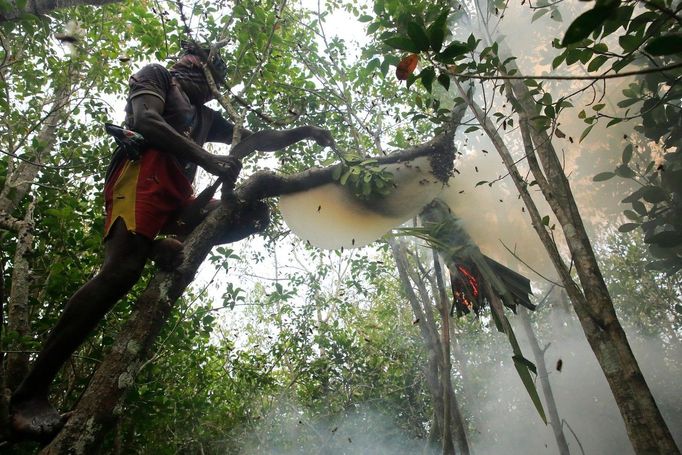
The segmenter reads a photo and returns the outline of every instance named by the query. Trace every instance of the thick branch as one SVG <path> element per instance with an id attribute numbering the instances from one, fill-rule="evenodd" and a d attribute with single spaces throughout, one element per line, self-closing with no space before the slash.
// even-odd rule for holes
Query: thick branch
<path id="1" fill-rule="evenodd" d="M 23 223 L 21 220 L 17 219 L 6 213 L 0 211 L 0 229 L 3 229 L 15 232 L 19 231 L 23 227 Z"/>
<path id="2" fill-rule="evenodd" d="M 67 424 L 52 442 L 41 451 L 41 455 L 66 453 L 83 454 L 95 453 L 103 437 L 123 411 L 122 401 L 126 393 L 134 383 L 135 378 L 153 343 L 177 300 L 191 283 L 197 270 L 221 233 L 233 226 L 232 221 L 237 202 L 233 200 L 222 204 L 205 219 L 185 241 L 183 250 L 184 262 L 173 272 L 157 272 L 137 300 L 133 314 L 120 332 L 111 351 L 101 364 Z"/>
<path id="3" fill-rule="evenodd" d="M 121 0 L 29 0 L 22 5 L 18 5 L 19 2 L 15 0 L 9 0 L 0 15 L 0 22 L 10 21 L 18 19 L 26 14 L 40 16 L 57 9 L 87 5 L 99 6 L 120 1 Z"/>
<path id="4" fill-rule="evenodd" d="M 41 453 L 46 454 L 70 453 L 83 454 L 95 452 L 104 436 L 122 412 L 125 394 L 131 386 L 153 343 L 176 301 L 191 283 L 197 270 L 215 243 L 220 239 L 230 238 L 229 233 L 235 231 L 237 214 L 240 204 L 248 204 L 260 199 L 303 190 L 332 182 L 333 166 L 326 169 L 314 169 L 290 176 L 282 176 L 271 173 L 256 173 L 232 195 L 224 188 L 222 194 L 228 198 L 206 218 L 185 241 L 183 250 L 184 261 L 178 269 L 172 272 L 157 272 L 137 300 L 133 314 L 121 331 L 110 353 L 101 364 L 71 417 L 61 432 Z M 418 156 L 452 154 L 453 129 L 447 129 L 445 133 L 424 144 L 378 159 L 382 163 L 392 163 L 414 159 Z"/>
<path id="5" fill-rule="evenodd" d="M 246 200 L 262 199 L 303 191 L 330 183 L 334 181 L 332 176 L 334 171 L 340 164 L 325 168 L 315 168 L 291 175 L 283 175 L 267 171 L 258 172 L 251 176 L 239 189 L 240 196 Z M 398 163 L 425 156 L 437 156 L 450 153 L 452 148 L 452 136 L 450 131 L 446 131 L 432 140 L 409 149 L 396 152 L 390 155 L 376 158 L 379 164 L 385 164 Z"/>
<path id="6" fill-rule="evenodd" d="M 16 248 L 13 260 L 12 279 L 8 309 L 8 319 L 7 330 L 17 335 L 13 342 L 6 347 L 10 350 L 19 351 L 25 348 L 22 343 L 30 336 L 29 311 L 29 293 L 32 280 L 30 266 L 28 258 L 32 251 L 33 243 L 32 224 L 35 199 L 28 206 L 21 228 L 17 232 L 17 239 Z M 14 390 L 28 371 L 29 357 L 28 352 L 14 352 L 8 354 L 5 375 L 6 387 Z"/>
<path id="7" fill-rule="evenodd" d="M 0 194 L 0 212 L 11 214 L 26 194 L 36 178 L 40 169 L 42 157 L 50 153 L 56 141 L 56 130 L 65 120 L 65 112 L 71 98 L 72 91 L 69 77 L 62 85 L 55 88 L 52 106 L 49 113 L 45 118 L 36 139 L 38 147 L 29 151 L 29 155 L 34 162 L 23 160 L 16 165 L 8 176 Z"/>
<path id="8" fill-rule="evenodd" d="M 574 76 L 570 75 L 514 75 L 502 74 L 487 76 L 474 73 L 470 74 L 464 73 L 457 73 L 451 70 L 451 76 L 458 77 L 465 79 L 488 80 L 528 80 L 532 79 L 539 80 L 587 80 L 592 81 L 621 78 L 654 73 L 658 73 L 677 69 L 682 67 L 682 62 L 665 66 L 648 68 L 618 73 L 606 73 L 595 75 Z"/>

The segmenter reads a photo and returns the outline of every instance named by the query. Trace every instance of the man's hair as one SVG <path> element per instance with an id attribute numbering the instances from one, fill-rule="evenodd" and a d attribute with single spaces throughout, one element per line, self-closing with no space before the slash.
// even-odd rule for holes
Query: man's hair
<path id="1" fill-rule="evenodd" d="M 208 66 L 215 81 L 219 85 L 224 84 L 227 76 L 227 66 L 219 51 L 216 51 L 210 61 L 208 61 Z M 210 47 L 202 46 L 192 41 L 182 40 L 181 43 L 181 51 L 180 56 L 189 55 L 195 55 L 201 58 L 202 61 L 207 62 L 210 52 Z"/>

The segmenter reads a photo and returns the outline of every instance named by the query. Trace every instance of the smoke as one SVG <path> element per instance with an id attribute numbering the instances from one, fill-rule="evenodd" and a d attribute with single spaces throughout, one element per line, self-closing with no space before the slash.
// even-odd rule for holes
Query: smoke
<path id="1" fill-rule="evenodd" d="M 337 455 L 362 454 L 373 455 L 412 454 L 423 452 L 424 441 L 408 437 L 403 429 L 398 426 L 394 420 L 397 416 L 391 417 L 380 413 L 367 406 L 358 406 L 344 413 L 325 417 L 314 416 L 308 411 L 283 398 L 254 430 L 250 431 L 240 452 L 245 455 L 293 455 L 314 454 Z"/>
<path id="2" fill-rule="evenodd" d="M 581 454 L 580 444 L 586 454 L 633 454 L 623 422 L 605 378 L 575 318 L 558 308 L 552 308 L 554 325 L 544 335 L 539 335 L 541 348 L 550 343 L 545 355 L 550 380 L 560 419 L 565 420 L 564 432 L 572 454 Z M 532 405 L 510 359 L 504 359 L 501 363 L 484 365 L 483 393 L 479 391 L 477 402 L 467 402 L 472 409 L 476 425 L 474 436 L 474 453 L 478 455 L 505 453 L 557 453 L 557 446 L 550 426 L 545 426 Z M 660 339 L 642 337 L 630 331 L 629 338 L 644 375 L 678 445 L 682 442 L 682 385 L 664 364 Z M 521 326 L 512 315 L 510 319 L 525 352 L 532 352 Z M 472 391 L 465 386 L 465 395 L 469 401 Z M 468 352 L 468 357 L 482 353 Z M 556 366 L 560 359 L 561 363 L 560 372 Z M 499 352 L 506 352 L 503 343 Z M 475 369 L 468 374 L 477 374 Z"/>
<path id="3" fill-rule="evenodd" d="M 536 272 L 551 279 L 556 279 L 555 271 L 531 224 L 529 216 L 497 152 L 485 134 L 478 131 L 457 136 L 461 154 L 456 163 L 458 174 L 451 181 L 451 188 L 443 196 L 483 252 L 504 264 L 536 280 L 542 281 Z M 570 99 L 575 107 L 564 110 L 557 120 L 557 133 L 553 138 L 553 144 L 563 164 L 586 227 L 593 238 L 598 239 L 598 235 L 621 224 L 621 213 L 624 208 L 620 201 L 634 189 L 634 182 L 617 179 L 596 184 L 591 178 L 598 173 L 612 170 L 620 163 L 623 147 L 637 136 L 632 133 L 637 121 L 625 121 L 607 128 L 608 119 L 600 119 L 581 143 L 580 137 L 588 126 L 578 115 L 584 109 L 587 117 L 596 114 L 592 107 L 599 104 L 606 105 L 599 113 L 610 115 L 623 114 L 616 104 L 623 97 L 621 93 L 634 79 L 613 79 L 606 84 L 596 84 Z M 510 2 L 493 38 L 500 42 L 501 59 L 515 55 L 520 74 L 529 75 L 555 74 L 580 75 L 588 74 L 580 63 L 552 70 L 551 62 L 560 52 L 551 46 L 551 38 L 563 36 L 563 31 L 585 7 L 562 4 L 563 22 L 558 22 L 546 16 L 532 23 L 527 5 L 523 7 L 520 2 Z M 524 158 L 523 145 L 516 123 L 503 127 L 498 123 L 498 129 L 518 165 L 520 173 L 531 183 L 533 179 Z M 548 216 L 551 232 L 564 256 L 568 257 L 560 227 L 536 185 L 528 187 L 542 216 Z M 588 85 L 586 81 L 540 81 L 555 101 Z M 485 98 L 478 89 L 476 100 L 481 106 L 492 106 L 490 114 L 497 112 L 510 113 L 510 106 L 502 95 L 492 99 L 489 91 Z M 472 31 L 481 37 L 483 33 L 475 27 L 459 27 L 457 38 L 464 39 Z M 490 90 L 493 82 L 485 82 Z"/>
<path id="4" fill-rule="evenodd" d="M 246 455 L 284 455 L 317 454 L 342 455 L 424 454 L 426 428 L 406 428 L 403 422 L 406 418 L 398 413 L 389 415 L 381 411 L 379 402 L 350 405 L 344 412 L 324 413 L 324 405 L 317 406 L 315 412 L 297 404 L 289 388 L 268 399 L 275 402 L 257 424 L 235 429 L 228 435 L 231 441 L 238 441 L 238 453 Z M 474 455 L 558 453 L 551 426 L 543 424 L 514 368 L 508 343 L 503 335 L 493 331 L 492 327 L 480 327 L 481 333 L 458 338 L 463 353 L 456 363 L 463 363 L 464 375 L 454 374 L 458 399 L 469 422 L 468 438 Z M 548 347 L 545 354 L 549 379 L 571 454 L 634 454 L 620 414 L 604 376 L 573 314 L 568 313 L 556 300 L 536 316 L 540 329 L 536 332 L 541 348 Z M 660 339 L 642 336 L 630 329 L 628 335 L 645 377 L 678 444 L 682 443 L 682 385 L 664 360 Z M 524 351 L 533 360 L 527 338 L 519 320 L 511 314 L 510 319 Z M 537 390 L 545 403 L 539 380 Z"/>
<path id="5" fill-rule="evenodd" d="M 456 162 L 458 173 L 443 196 L 484 253 L 538 281 L 543 281 L 532 269 L 546 277 L 555 278 L 553 269 L 496 151 L 484 135 L 477 132 L 458 136 L 459 151 L 464 154 Z M 550 344 L 545 354 L 549 377 L 566 437 L 572 454 L 633 454 L 623 422 L 605 378 L 574 316 L 553 307 L 549 315 L 544 315 L 543 330 L 538 336 L 542 346 Z M 508 343 L 500 333 L 482 345 L 477 338 L 459 340 L 466 358 L 463 376 L 475 379 L 459 386 L 461 399 L 471 419 L 469 434 L 473 453 L 477 455 L 508 453 L 558 453 L 551 427 L 543 424 L 532 404 L 514 368 Z M 406 454 L 421 453 L 425 441 L 412 439 L 396 422 L 401 416 L 388 416 L 364 406 L 342 414 L 320 417 L 282 397 L 257 427 L 249 429 L 244 439 L 242 454 Z M 602 120 L 581 143 L 580 138 L 587 125 L 577 114 L 583 109 L 592 116 L 594 104 L 606 104 L 603 113 L 614 114 L 623 89 L 632 81 L 618 78 L 572 99 L 575 108 L 564 111 L 557 122 L 562 135 L 554 136 L 554 144 L 563 162 L 581 213 L 593 238 L 598 240 L 600 231 L 618 226 L 622 206 L 619 201 L 628 194 L 627 182 L 618 179 L 604 183 L 594 183 L 591 177 L 600 172 L 611 170 L 619 163 L 623 147 L 633 139 L 633 122 L 623 122 L 607 129 Z M 531 24 L 529 9 L 510 1 L 499 31 L 511 54 L 519 57 L 516 62 L 522 74 L 552 73 L 551 62 L 558 52 L 550 46 L 551 38 L 560 36 L 576 14 L 588 7 L 581 4 L 562 5 L 563 23 L 545 17 Z M 682 444 L 682 385 L 665 362 L 660 339 L 640 336 L 630 329 L 628 336 L 645 377 L 678 444 Z M 511 126 L 505 137 L 523 174 L 527 173 L 518 132 Z M 585 82 L 545 82 L 555 100 L 577 89 Z M 523 349 L 532 362 L 531 350 L 516 317 L 509 316 Z M 542 214 L 550 217 L 549 228 L 557 222 L 533 185 L 532 190 Z M 554 72 L 584 74 L 584 68 L 579 66 L 562 67 Z M 504 109 L 505 102 L 499 95 L 494 107 Z M 552 234 L 562 243 L 560 228 L 556 227 Z M 317 217 L 319 204 L 309 204 Z M 462 29 L 460 39 L 465 38 L 471 30 Z"/>

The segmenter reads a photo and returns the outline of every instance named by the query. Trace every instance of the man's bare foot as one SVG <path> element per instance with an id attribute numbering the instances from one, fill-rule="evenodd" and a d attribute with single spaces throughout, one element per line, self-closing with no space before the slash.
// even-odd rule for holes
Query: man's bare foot
<path id="1" fill-rule="evenodd" d="M 16 403 L 12 403 L 10 414 L 10 424 L 13 435 L 18 439 L 28 439 L 45 442 L 51 440 L 59 431 L 63 426 L 67 419 L 68 415 L 61 416 L 57 411 L 46 399 L 40 398 L 35 398 Z"/>
<path id="2" fill-rule="evenodd" d="M 151 258 L 159 268 L 165 271 L 171 271 L 176 269 L 182 262 L 184 258 L 182 251 L 182 242 L 172 238 L 156 239 L 152 247 Z"/>

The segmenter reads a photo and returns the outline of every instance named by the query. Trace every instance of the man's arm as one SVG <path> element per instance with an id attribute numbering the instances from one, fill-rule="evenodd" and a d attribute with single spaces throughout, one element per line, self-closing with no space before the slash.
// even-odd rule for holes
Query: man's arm
<path id="1" fill-rule="evenodd" d="M 239 163 L 233 158 L 216 156 L 206 151 L 188 138 L 179 133 L 163 119 L 162 114 L 164 107 L 164 101 L 156 96 L 148 94 L 142 94 L 132 98 L 131 103 L 133 114 L 133 129 L 144 136 L 146 141 L 156 147 L 181 159 L 193 162 L 214 174 L 234 181 L 239 170 Z"/>
<path id="2" fill-rule="evenodd" d="M 287 130 L 265 130 L 254 133 L 243 127 L 241 131 L 241 141 L 230 151 L 230 156 L 241 160 L 254 151 L 263 151 L 267 152 L 280 150 L 304 139 L 313 139 L 321 146 L 332 146 L 334 142 L 331 134 L 328 130 L 313 126 L 304 126 Z M 231 144 L 235 126 L 216 112 L 215 117 L 207 138 L 207 142 L 217 142 Z"/>
<path id="3" fill-rule="evenodd" d="M 328 130 L 313 126 L 304 126 L 286 130 L 266 130 L 248 134 L 231 150 L 230 155 L 238 159 L 242 159 L 254 151 L 263 151 L 267 152 L 280 150 L 288 146 L 305 139 L 312 139 L 322 146 L 332 146 L 334 142 L 330 132 Z"/>

